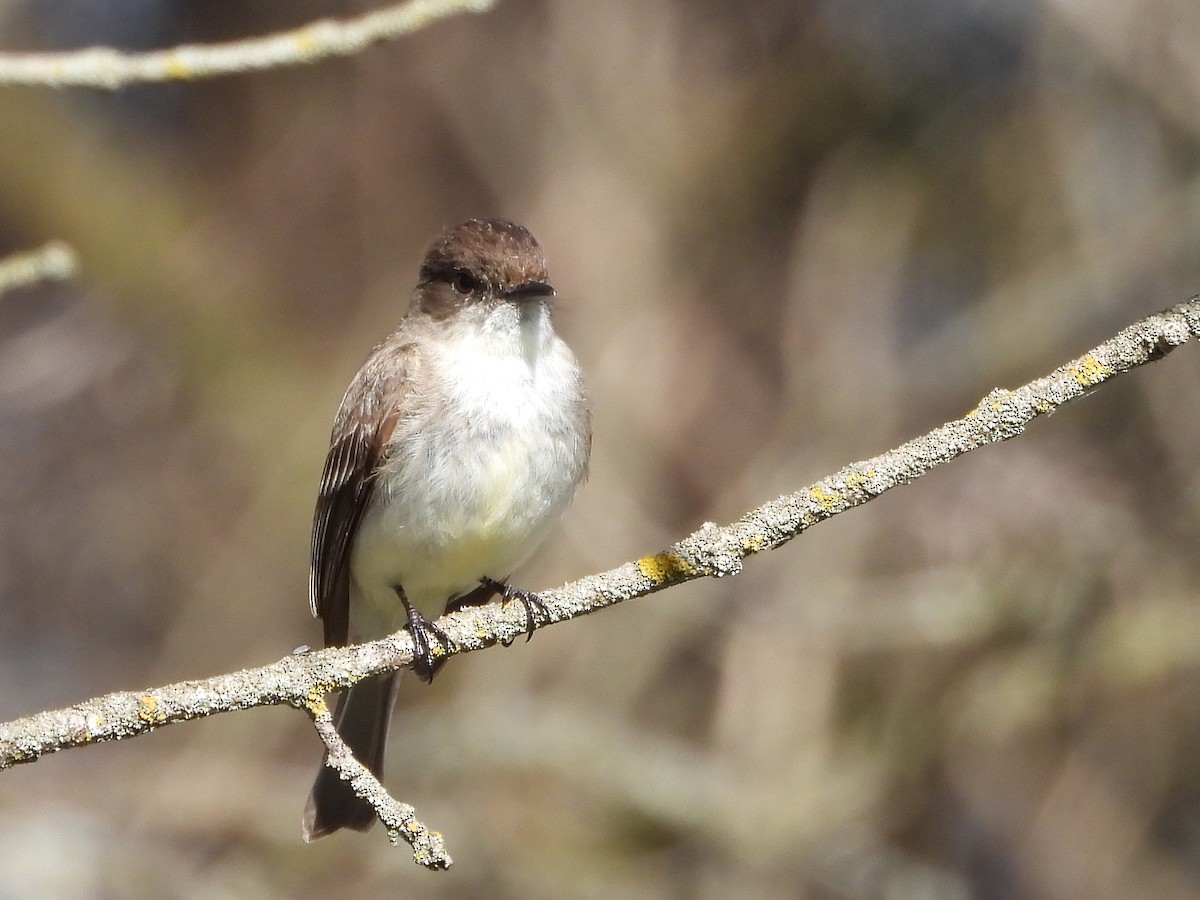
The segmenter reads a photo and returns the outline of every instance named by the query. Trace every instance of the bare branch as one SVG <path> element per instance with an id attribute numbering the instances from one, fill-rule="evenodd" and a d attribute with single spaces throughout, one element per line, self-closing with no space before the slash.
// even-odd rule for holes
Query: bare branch
<path id="1" fill-rule="evenodd" d="M 65 280 L 74 276 L 77 266 L 77 261 L 74 253 L 69 246 L 61 242 L 53 241 L 36 250 L 15 254 L 0 261 L 0 295 L 15 288 L 45 280 Z"/>
<path id="2" fill-rule="evenodd" d="M 347 20 L 322 19 L 294 30 L 262 37 L 212 45 L 184 45 L 166 50 L 131 55 L 104 46 L 62 53 L 0 54 L 0 83 L 59 87 L 78 86 L 114 90 L 132 83 L 180 81 L 310 63 L 330 57 L 353 55 L 371 44 L 408 35 L 446 17 L 463 12 L 484 12 L 494 4 L 495 0 L 413 0 Z"/>
<path id="3" fill-rule="evenodd" d="M 1200 301 L 1198 297 L 1137 322 L 1083 356 L 1016 390 L 993 390 L 969 413 L 878 457 L 853 464 L 803 490 L 772 500 L 725 527 L 710 523 L 661 552 L 540 594 L 549 617 L 537 626 L 563 621 L 694 579 L 737 574 L 745 557 L 786 543 L 816 523 L 865 502 L 971 450 L 1019 435 L 1029 423 L 1119 374 L 1159 359 L 1200 332 Z M 322 696 L 380 672 L 411 666 L 414 646 L 406 630 L 385 639 L 353 647 L 294 654 L 269 666 L 138 692 L 115 693 L 74 706 L 0 724 L 0 770 L 61 749 L 137 735 L 174 722 L 248 707 L 287 703 L 307 710 L 330 751 L 331 764 L 375 805 L 388 829 L 413 844 L 416 861 L 436 868 L 449 864 L 437 834 L 426 831 L 409 807 L 394 802 L 362 766 L 354 762 L 332 728 Z M 435 645 L 435 656 L 466 652 L 514 639 L 526 631 L 526 615 L 521 603 L 493 603 L 445 615 L 437 622 L 456 646 L 450 651 Z"/>

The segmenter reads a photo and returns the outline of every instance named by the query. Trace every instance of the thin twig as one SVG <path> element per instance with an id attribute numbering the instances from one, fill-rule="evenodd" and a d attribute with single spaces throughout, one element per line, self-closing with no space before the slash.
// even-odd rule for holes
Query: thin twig
<path id="1" fill-rule="evenodd" d="M 76 272 L 77 262 L 74 252 L 63 242 L 53 241 L 36 250 L 14 254 L 0 261 L 0 295 L 15 288 L 45 280 L 63 280 L 71 278 Z"/>
<path id="2" fill-rule="evenodd" d="M 1200 333 L 1200 298 L 1193 299 L 1139 321 L 1085 355 L 1016 390 L 994 390 L 964 416 L 882 455 L 852 465 L 798 492 L 764 504 L 726 527 L 710 523 L 662 552 L 539 594 L 549 615 L 537 627 L 573 618 L 697 578 L 736 575 L 746 557 L 782 545 L 818 522 L 863 503 L 896 485 L 908 483 L 931 469 L 979 447 L 1019 435 L 1029 423 L 1116 376 L 1162 357 Z M 0 725 L 0 770 L 62 749 L 137 735 L 169 723 L 248 707 L 286 703 L 307 709 L 321 731 L 329 715 L 322 717 L 323 695 L 378 673 L 411 666 L 414 646 L 407 631 L 362 645 L 293 655 L 271 665 L 135 693 L 110 694 L 66 709 L 44 712 Z M 526 611 L 520 603 L 492 603 L 445 615 L 437 622 L 456 646 L 451 650 L 435 646 L 436 655 L 468 652 L 516 638 L 526 631 Z M 384 821 L 408 840 L 404 808 L 401 804 Z M 357 779 L 363 773 L 348 764 L 339 770 Z M 359 781 L 365 792 L 373 785 Z"/>
<path id="3" fill-rule="evenodd" d="M 447 869 L 453 861 L 446 851 L 442 835 L 427 828 L 416 816 L 415 808 L 392 798 L 374 774 L 354 757 L 351 750 L 336 730 L 327 706 L 318 694 L 318 702 L 307 704 L 314 726 L 327 748 L 326 764 L 336 770 L 342 779 L 348 781 L 357 795 L 370 803 L 387 829 L 389 837 L 395 845 L 402 837 L 412 848 L 415 862 L 429 869 Z"/>
<path id="4" fill-rule="evenodd" d="M 322 19 L 293 30 L 263 37 L 209 45 L 184 45 L 161 51 L 133 54 L 102 46 L 62 53 L 0 54 L 0 84 L 54 86 L 78 86 L 114 90 L 132 83 L 178 81 L 311 63 L 330 57 L 351 55 L 374 43 L 408 35 L 446 17 L 463 12 L 484 12 L 494 4 L 495 0 L 413 0 L 347 20 Z"/>

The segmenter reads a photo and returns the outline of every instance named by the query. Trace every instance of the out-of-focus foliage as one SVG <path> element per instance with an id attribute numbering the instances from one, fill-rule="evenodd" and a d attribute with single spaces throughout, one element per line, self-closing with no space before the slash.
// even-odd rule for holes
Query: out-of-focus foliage
<path id="1" fill-rule="evenodd" d="M 1055 367 L 1132 320 L 1200 290 L 1200 9 L 1193 1 L 919 0 L 504 2 L 489 16 L 455 18 L 413 38 L 313 68 L 107 94 L 18 89 L 0 91 L 0 253 L 62 237 L 80 251 L 81 282 L 0 298 L 0 718 L 94 695 L 263 663 L 320 637 L 304 599 L 308 526 L 333 409 L 365 353 L 402 313 L 425 241 L 467 215 L 503 215 L 526 223 L 544 244 L 562 300 L 559 323 L 586 366 L 596 416 L 593 475 L 555 539 L 515 580 L 535 589 L 619 563 L 943 422 L 998 385 L 1014 385 Z M 387 782 L 447 836 L 457 865 L 442 876 L 419 871 L 378 832 L 301 845 L 298 820 L 320 749 L 302 715 L 282 709 L 229 716 L 0 773 L 0 895 L 7 897 L 199 897 L 1200 898 L 1200 355 L 1190 346 L 996 446 L 820 527 L 731 580 L 688 586 L 453 663 L 431 688 L 405 683 Z M 2 49 L 53 49 L 107 42 L 127 49 L 233 38 L 364 8 L 311 3 L 73 2 L 0 4 Z"/>

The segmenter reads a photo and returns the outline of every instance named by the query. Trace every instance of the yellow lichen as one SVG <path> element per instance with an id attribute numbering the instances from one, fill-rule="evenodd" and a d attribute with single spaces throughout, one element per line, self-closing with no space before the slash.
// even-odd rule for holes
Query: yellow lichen
<path id="1" fill-rule="evenodd" d="M 845 478 L 846 486 L 848 490 L 857 491 L 862 491 L 868 486 L 870 477 L 873 473 L 863 473 L 856 471 L 851 471 Z"/>
<path id="2" fill-rule="evenodd" d="M 1088 387 L 1096 384 L 1113 374 L 1113 370 L 1090 355 L 1082 359 L 1080 365 L 1068 368 L 1068 372 L 1081 386 Z"/>
<path id="3" fill-rule="evenodd" d="M 831 493 L 820 487 L 816 487 L 809 491 L 820 507 L 827 512 L 834 510 L 838 505 L 841 500 L 841 496 L 835 493 Z"/>
<path id="4" fill-rule="evenodd" d="M 167 58 L 165 62 L 165 71 L 170 78 L 178 80 L 190 80 L 193 76 L 193 71 L 176 54 L 172 53 Z"/>
<path id="5" fill-rule="evenodd" d="M 693 575 L 694 571 L 690 565 L 676 554 L 669 552 L 665 552 L 656 555 L 639 559 L 636 564 L 642 575 L 656 585 L 662 584 L 688 576 Z"/>
<path id="6" fill-rule="evenodd" d="M 743 541 L 742 546 L 743 551 L 747 553 L 756 553 L 762 550 L 766 545 L 766 539 L 765 535 L 758 533 Z"/>
<path id="7" fill-rule="evenodd" d="M 310 714 L 314 717 L 320 717 L 325 715 L 329 712 L 324 697 L 324 690 L 318 685 L 311 689 L 308 693 L 305 700 L 305 707 Z"/>
<path id="8" fill-rule="evenodd" d="M 296 31 L 293 35 L 293 40 L 296 50 L 301 54 L 309 54 L 318 48 L 320 42 L 315 32 L 311 29 L 303 29 Z"/>
<path id="9" fill-rule="evenodd" d="M 150 725 L 160 724 L 166 721 L 166 716 L 160 709 L 157 699 L 153 696 L 149 695 L 145 695 L 139 698 L 138 707 L 138 718 Z"/>

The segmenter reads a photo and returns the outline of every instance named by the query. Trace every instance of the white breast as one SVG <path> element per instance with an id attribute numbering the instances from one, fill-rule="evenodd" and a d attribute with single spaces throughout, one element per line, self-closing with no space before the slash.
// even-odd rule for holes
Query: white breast
<path id="1" fill-rule="evenodd" d="M 411 603 L 429 618 L 440 614 L 447 600 L 475 588 L 483 576 L 502 581 L 542 542 L 570 499 L 586 465 L 586 436 L 577 433 L 581 386 L 577 363 L 566 345 L 553 333 L 546 311 L 538 306 L 525 320 L 498 321 L 496 329 L 458 328 L 450 340 L 430 346 L 426 368 L 435 392 L 418 416 L 400 423 L 392 440 L 389 462 L 381 469 L 372 502 L 360 524 L 351 561 L 352 578 L 361 597 L 353 600 L 356 634 L 394 629 L 404 622 L 393 586 L 402 585 Z"/>

